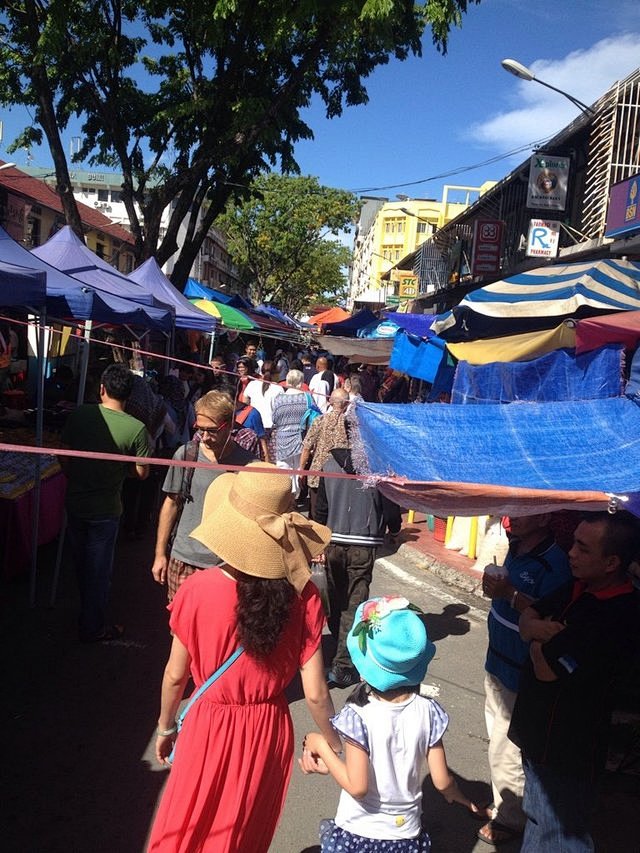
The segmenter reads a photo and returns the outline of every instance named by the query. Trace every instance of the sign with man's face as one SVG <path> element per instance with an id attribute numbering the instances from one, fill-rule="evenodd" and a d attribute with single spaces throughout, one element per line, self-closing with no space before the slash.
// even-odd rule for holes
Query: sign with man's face
<path id="1" fill-rule="evenodd" d="M 570 164 L 570 159 L 566 157 L 546 154 L 540 152 L 531 157 L 529 174 L 527 204 L 527 208 L 565 210 Z"/>

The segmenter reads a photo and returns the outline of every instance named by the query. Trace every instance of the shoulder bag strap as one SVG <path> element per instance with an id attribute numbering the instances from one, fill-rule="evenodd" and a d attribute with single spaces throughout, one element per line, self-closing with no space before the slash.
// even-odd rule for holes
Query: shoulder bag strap
<path id="1" fill-rule="evenodd" d="M 239 646 L 235 651 L 201 686 L 192 697 L 181 713 L 176 724 L 179 732 L 188 712 L 195 702 L 241 655 L 244 651 L 243 647 Z"/>

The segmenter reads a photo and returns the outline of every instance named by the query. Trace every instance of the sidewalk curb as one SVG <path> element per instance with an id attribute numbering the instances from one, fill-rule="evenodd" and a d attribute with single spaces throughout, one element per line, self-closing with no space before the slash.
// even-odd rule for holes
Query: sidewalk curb
<path id="1" fill-rule="evenodd" d="M 482 597 L 482 573 L 470 567 L 466 569 L 452 567 L 433 555 L 424 552 L 406 543 L 399 545 L 397 553 L 419 569 L 430 572 L 446 583 L 471 594 Z"/>

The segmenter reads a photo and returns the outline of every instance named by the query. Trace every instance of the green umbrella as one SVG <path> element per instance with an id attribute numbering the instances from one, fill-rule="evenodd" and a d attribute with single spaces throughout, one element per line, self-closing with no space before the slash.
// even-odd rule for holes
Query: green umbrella
<path id="1" fill-rule="evenodd" d="M 254 330 L 256 326 L 242 311 L 222 303 L 215 302 L 200 298 L 189 300 L 194 306 L 219 319 L 224 326 L 231 329 L 242 330 Z"/>

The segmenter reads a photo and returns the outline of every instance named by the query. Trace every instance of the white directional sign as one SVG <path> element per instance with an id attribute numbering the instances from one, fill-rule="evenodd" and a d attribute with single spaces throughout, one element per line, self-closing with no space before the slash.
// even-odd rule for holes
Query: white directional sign
<path id="1" fill-rule="evenodd" d="M 530 220 L 527 244 L 526 256 L 531 257 L 544 257 L 551 258 L 557 256 L 559 242 L 560 222 L 551 220 L 534 219 Z"/>

